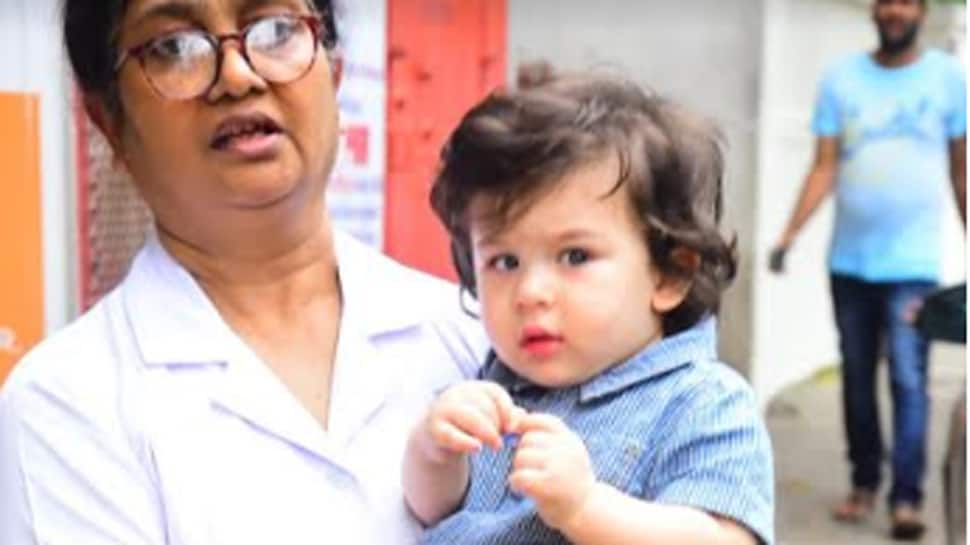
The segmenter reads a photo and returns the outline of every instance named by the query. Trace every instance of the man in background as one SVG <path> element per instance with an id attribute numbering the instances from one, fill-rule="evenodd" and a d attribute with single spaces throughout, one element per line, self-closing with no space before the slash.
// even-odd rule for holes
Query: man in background
<path id="1" fill-rule="evenodd" d="M 893 410 L 892 483 L 888 497 L 894 539 L 919 539 L 925 529 L 920 513 L 925 468 L 928 407 L 927 380 L 928 342 L 911 325 L 914 309 L 938 281 L 946 186 L 951 184 L 965 225 L 966 96 L 965 75 L 957 60 L 941 52 L 921 49 L 916 41 L 927 11 L 925 0 L 874 0 L 871 13 L 879 34 L 878 50 L 850 55 L 831 66 L 821 80 L 812 125 L 817 138 L 815 158 L 788 223 L 771 256 L 771 269 L 781 273 L 785 256 L 801 227 L 833 189 L 836 201 L 836 223 L 829 256 L 830 280 L 842 359 L 844 421 L 851 466 L 851 488 L 846 498 L 834 507 L 833 514 L 839 521 L 858 522 L 871 512 L 880 483 L 884 449 L 877 411 L 875 380 L 880 343 L 884 338 L 888 354 Z"/>

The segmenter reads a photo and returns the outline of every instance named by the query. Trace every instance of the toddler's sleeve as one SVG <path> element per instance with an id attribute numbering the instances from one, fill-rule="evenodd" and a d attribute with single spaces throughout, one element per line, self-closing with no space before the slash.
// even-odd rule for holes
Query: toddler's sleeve
<path id="1" fill-rule="evenodd" d="M 774 470 L 770 440 L 757 402 L 749 386 L 737 375 L 724 380 L 702 385 L 678 414 L 680 421 L 670 427 L 674 432 L 663 441 L 653 461 L 647 496 L 661 503 L 690 506 L 737 522 L 748 528 L 764 544 L 774 544 Z"/>

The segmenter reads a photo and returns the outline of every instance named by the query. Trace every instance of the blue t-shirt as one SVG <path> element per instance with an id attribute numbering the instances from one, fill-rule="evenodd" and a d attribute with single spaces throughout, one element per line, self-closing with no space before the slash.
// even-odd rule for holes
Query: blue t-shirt
<path id="1" fill-rule="evenodd" d="M 505 386 L 517 404 L 528 411 L 555 414 L 583 439 L 598 479 L 632 496 L 654 502 L 693 507 L 734 520 L 749 528 L 765 544 L 773 543 L 774 496 L 773 463 L 770 442 L 757 403 L 748 384 L 730 368 L 715 360 L 712 319 L 693 328 L 653 344 L 637 355 L 578 386 L 553 391 L 533 385 L 493 358 L 483 368 L 483 377 Z M 485 449 L 470 458 L 470 486 L 459 510 L 426 532 L 421 543 L 437 545 L 560 545 L 568 543 L 564 536 L 543 524 L 531 499 L 512 493 L 507 484 L 515 447 L 511 442 L 498 452 Z"/>
<path id="2" fill-rule="evenodd" d="M 833 65 L 821 80 L 812 128 L 818 136 L 839 136 L 841 145 L 836 187 L 836 224 L 830 252 L 830 268 L 833 272 L 858 277 L 868 281 L 936 280 L 939 272 L 941 219 L 949 180 L 948 141 L 966 134 L 966 88 L 963 70 L 955 58 L 936 50 L 927 50 L 913 64 L 896 68 L 883 68 L 867 53 L 853 55 Z"/>

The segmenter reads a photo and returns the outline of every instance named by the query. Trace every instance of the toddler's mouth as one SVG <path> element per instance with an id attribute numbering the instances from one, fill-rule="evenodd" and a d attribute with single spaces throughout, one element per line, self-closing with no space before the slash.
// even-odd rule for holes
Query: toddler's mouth
<path id="1" fill-rule="evenodd" d="M 561 347 L 563 343 L 563 337 L 538 326 L 527 326 L 523 330 L 520 340 L 520 347 L 532 355 L 540 357 L 547 357 L 556 353 Z"/>

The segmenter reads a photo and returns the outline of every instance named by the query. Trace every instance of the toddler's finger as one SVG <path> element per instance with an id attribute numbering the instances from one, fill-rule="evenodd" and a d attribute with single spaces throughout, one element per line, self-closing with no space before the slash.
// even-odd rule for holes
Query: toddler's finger
<path id="1" fill-rule="evenodd" d="M 512 427 L 515 409 L 518 409 L 508 392 L 503 388 L 497 384 L 489 382 L 483 382 L 482 392 L 488 396 L 499 420 L 499 424 L 502 431 L 514 431 Z"/>
<path id="2" fill-rule="evenodd" d="M 507 424 L 505 431 L 509 433 L 513 433 L 517 434 L 521 433 L 520 428 L 520 422 L 529 414 L 526 410 L 518 406 L 513 405 L 509 413 Z"/>
<path id="3" fill-rule="evenodd" d="M 432 429 L 432 438 L 437 446 L 445 450 L 457 453 L 469 454 L 480 451 L 483 443 L 475 437 L 466 433 L 457 427 L 447 422 L 441 422 Z"/>
<path id="4" fill-rule="evenodd" d="M 570 431 L 563 421 L 557 417 L 549 414 L 541 413 L 528 413 L 522 417 L 518 424 L 518 432 L 524 434 L 534 431 L 543 431 L 553 433 L 567 432 Z"/>
<path id="5" fill-rule="evenodd" d="M 556 444 L 557 435 L 546 431 L 529 431 L 521 434 L 518 443 L 519 448 L 548 448 Z"/>
<path id="6" fill-rule="evenodd" d="M 509 477 L 509 486 L 512 491 L 516 493 L 532 497 L 536 495 L 535 493 L 540 486 L 542 475 L 541 470 L 529 469 L 520 469 L 512 472 Z"/>
<path id="7" fill-rule="evenodd" d="M 527 448 L 520 447 L 516 451 L 512 461 L 512 466 L 513 470 L 522 470 L 529 469 L 540 470 L 545 468 L 548 457 L 548 453 L 543 449 L 525 447 Z"/>
<path id="8" fill-rule="evenodd" d="M 479 407 L 470 406 L 465 409 L 454 412 L 449 419 L 452 424 L 464 432 L 476 438 L 483 443 L 497 450 L 502 449 L 502 438 L 499 431 L 497 423 L 488 414 L 483 413 Z"/>

